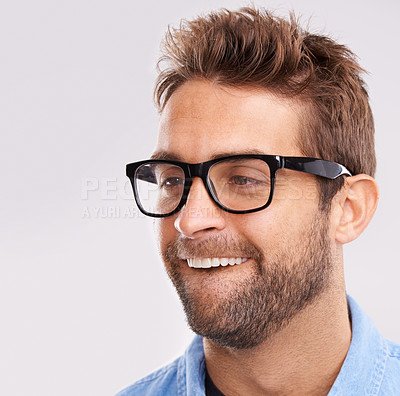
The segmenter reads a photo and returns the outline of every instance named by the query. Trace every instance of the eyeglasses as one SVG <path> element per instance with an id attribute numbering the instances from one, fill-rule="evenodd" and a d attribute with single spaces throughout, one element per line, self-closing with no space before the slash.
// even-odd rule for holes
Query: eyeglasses
<path id="1" fill-rule="evenodd" d="M 331 179 L 335 179 L 343 175 L 352 176 L 349 170 L 337 163 L 319 159 L 303 157 L 287 157 L 275 155 L 260 155 L 244 154 L 219 158 L 204 162 L 195 164 L 159 159 L 152 159 L 133 163 L 126 165 L 126 174 L 131 181 L 136 202 L 141 212 L 148 216 L 155 217 L 166 217 L 177 213 L 186 203 L 194 176 L 201 178 L 208 194 L 218 207 L 230 213 L 243 214 L 250 213 L 262 210 L 269 206 L 273 197 L 277 170 L 285 168 Z"/>

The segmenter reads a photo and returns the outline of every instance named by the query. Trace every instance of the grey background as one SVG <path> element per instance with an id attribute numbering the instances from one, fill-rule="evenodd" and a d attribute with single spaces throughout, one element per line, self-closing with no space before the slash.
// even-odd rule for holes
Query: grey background
<path id="1" fill-rule="evenodd" d="M 191 339 L 179 302 L 164 272 L 155 247 L 151 221 L 137 214 L 124 174 L 124 164 L 150 156 L 155 139 L 158 118 L 152 103 L 152 91 L 160 39 L 168 24 L 177 24 L 181 17 L 189 18 L 213 8 L 225 7 L 234 8 L 247 3 L 237 1 L 173 0 L 166 2 L 116 0 L 23 1 L 15 0 L 0 6 L 0 162 L 1 166 L 0 247 L 0 394 L 53 396 L 74 395 L 109 395 L 181 354 Z M 377 177 L 381 190 L 381 202 L 372 224 L 360 238 L 345 248 L 345 263 L 348 289 L 387 337 L 400 342 L 399 297 L 399 198 L 398 175 L 399 57 L 398 17 L 400 9 L 398 1 L 303 0 L 299 1 L 260 1 L 255 4 L 268 6 L 285 15 L 292 8 L 303 14 L 305 22 L 311 15 L 311 30 L 326 32 L 355 51 L 361 63 L 370 73 L 367 77 L 377 128 L 376 144 L 379 164 Z"/>

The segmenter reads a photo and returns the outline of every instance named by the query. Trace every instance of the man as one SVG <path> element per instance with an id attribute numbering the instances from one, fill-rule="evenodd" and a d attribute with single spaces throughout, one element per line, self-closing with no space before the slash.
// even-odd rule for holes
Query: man
<path id="1" fill-rule="evenodd" d="M 354 301 L 346 295 L 343 268 L 342 246 L 358 237 L 369 223 L 377 207 L 378 191 L 375 180 L 374 125 L 360 68 L 350 50 L 328 38 L 303 31 L 293 17 L 288 22 L 262 10 L 246 8 L 238 12 L 222 11 L 181 24 L 180 29 L 168 31 L 155 96 L 161 115 L 157 146 L 151 159 L 127 165 L 127 174 L 132 182 L 136 200 L 143 213 L 155 217 L 160 249 L 168 273 L 182 301 L 189 325 L 198 335 L 181 358 L 123 391 L 119 395 L 400 395 L 400 347 L 384 339 Z"/>

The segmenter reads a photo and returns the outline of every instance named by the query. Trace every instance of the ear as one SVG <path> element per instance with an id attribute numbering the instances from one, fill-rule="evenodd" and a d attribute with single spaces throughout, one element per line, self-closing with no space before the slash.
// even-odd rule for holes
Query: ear
<path id="1" fill-rule="evenodd" d="M 374 214 L 378 203 L 379 195 L 378 187 L 376 182 L 371 176 L 364 174 L 360 174 L 346 179 L 346 186 L 343 190 L 343 195 L 340 200 L 341 214 L 337 224 L 335 237 L 338 243 L 343 244 L 350 242 L 358 237 L 368 225 Z"/>

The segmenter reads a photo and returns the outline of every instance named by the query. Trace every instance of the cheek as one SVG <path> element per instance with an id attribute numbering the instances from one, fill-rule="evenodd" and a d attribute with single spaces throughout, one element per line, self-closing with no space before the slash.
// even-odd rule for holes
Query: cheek
<path id="1" fill-rule="evenodd" d="M 279 254 L 279 252 L 297 245 L 304 237 L 305 231 L 309 229 L 309 225 L 315 215 L 316 205 L 312 202 L 307 202 L 302 199 L 293 200 L 285 199 L 273 201 L 270 207 L 262 211 L 251 214 L 245 215 L 234 222 L 234 227 L 236 231 L 240 233 L 242 237 L 246 239 L 263 251 L 268 256 L 272 254 Z"/>
<path id="2" fill-rule="evenodd" d="M 159 249 L 162 253 L 166 247 L 171 241 L 177 237 L 177 232 L 174 226 L 175 216 L 171 216 L 166 218 L 160 219 L 155 219 L 154 226 L 155 233 L 157 238 Z"/>
<path id="3" fill-rule="evenodd" d="M 236 232 L 244 239 L 255 245 L 255 246 L 263 251 L 266 249 L 269 250 L 277 243 L 276 238 L 277 240 L 284 230 L 281 229 L 282 220 L 279 215 L 279 212 L 266 208 L 268 209 L 262 211 L 244 215 L 239 215 L 231 222 L 234 240 Z"/>
<path id="4" fill-rule="evenodd" d="M 306 175 L 299 172 L 291 172 L 289 176 L 282 171 L 278 176 L 276 181 L 273 201 L 283 205 L 287 208 L 296 207 L 304 207 L 304 210 L 307 210 L 307 207 L 315 205 L 319 199 L 319 192 L 317 183 L 314 177 L 310 175 Z"/>

